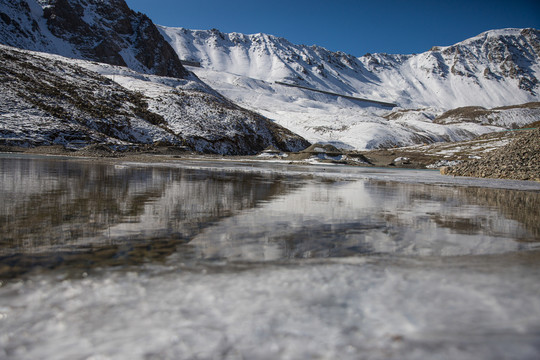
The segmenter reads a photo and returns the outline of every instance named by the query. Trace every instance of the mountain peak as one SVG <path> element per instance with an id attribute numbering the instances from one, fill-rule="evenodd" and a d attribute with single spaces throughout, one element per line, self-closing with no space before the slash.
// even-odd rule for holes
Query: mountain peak
<path id="1" fill-rule="evenodd" d="M 123 0 L 13 0 L 8 3 L 0 3 L 0 42 L 7 45 L 37 51 L 48 52 L 70 57 L 85 59 L 116 65 L 125 66 L 140 72 L 180 78 L 187 76 L 187 72 L 183 67 L 175 52 L 163 38 L 154 24 L 146 15 L 132 11 Z"/>

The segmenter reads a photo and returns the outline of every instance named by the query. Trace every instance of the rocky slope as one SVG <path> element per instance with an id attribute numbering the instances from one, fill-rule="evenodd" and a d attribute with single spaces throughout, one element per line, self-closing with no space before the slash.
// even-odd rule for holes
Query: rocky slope
<path id="1" fill-rule="evenodd" d="M 225 154 L 252 154 L 271 146 L 287 151 L 295 151 L 309 146 L 306 141 L 262 116 L 239 107 L 216 93 L 195 77 L 183 79 L 146 75 L 121 67 L 80 60 L 74 60 L 58 56 L 21 50 L 0 45 L 0 144 L 11 146 L 36 146 L 57 144 L 76 149 L 96 143 L 105 144 L 116 149 L 124 149 L 157 143 L 170 146 L 184 146 L 189 149 L 203 152 Z"/>
<path id="2" fill-rule="evenodd" d="M 509 144 L 501 148 L 488 153 L 480 159 L 476 159 L 464 162 L 454 166 L 442 168 L 441 172 L 446 175 L 500 178 L 523 180 L 531 180 L 540 181 L 540 127 L 533 130 L 524 131 L 518 135 L 516 139 Z"/>
<path id="3" fill-rule="evenodd" d="M 154 24 L 146 15 L 132 11 L 123 0 L 11 0 L 0 2 L 0 43 L 29 50 L 52 53 L 70 57 L 91 60 L 116 65 L 125 66 L 140 72 L 182 78 L 187 76 L 187 72 L 173 50 L 163 38 Z"/>
<path id="4" fill-rule="evenodd" d="M 144 98 L 138 94 L 128 91 L 117 84 L 104 77 L 75 65 L 2 46 L 0 50 L 0 86 L 2 93 L 0 97 L 0 139 L 7 145 L 37 146 L 42 145 L 61 144 L 70 147 L 76 147 L 95 142 L 125 144 L 130 142 L 149 143 L 156 141 L 180 145 L 180 139 L 159 126 L 164 120 L 156 114 L 148 111 Z"/>
<path id="5" fill-rule="evenodd" d="M 476 106 L 462 107 L 450 110 L 435 118 L 434 123 L 447 124 L 457 123 L 465 121 L 478 123 L 484 125 L 493 125 L 513 129 L 517 129 L 540 120 L 540 102 L 532 102 L 525 104 L 499 107 L 491 109 L 487 109 L 483 107 Z"/>

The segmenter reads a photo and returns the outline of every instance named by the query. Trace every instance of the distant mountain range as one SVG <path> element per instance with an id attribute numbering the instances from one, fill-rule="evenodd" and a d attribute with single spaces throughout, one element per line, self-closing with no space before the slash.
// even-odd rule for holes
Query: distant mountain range
<path id="1" fill-rule="evenodd" d="M 193 150 L 227 154 L 254 153 L 270 146 L 289 151 L 298 150 L 314 142 L 330 143 L 346 149 L 366 149 L 468 139 L 480 134 L 525 125 L 539 118 L 540 31 L 533 29 L 506 29 L 489 31 L 452 46 L 435 47 L 425 53 L 413 55 L 368 54 L 358 57 L 313 46 L 295 45 L 284 39 L 264 34 L 246 35 L 155 26 L 147 16 L 129 9 L 124 0 L 0 0 L 0 35 L 1 51 L 0 140 L 7 144 L 42 145 L 58 143 L 73 147 L 99 142 L 120 145 L 162 143 L 187 146 Z M 474 106 L 477 112 L 453 109 Z"/>
<path id="2" fill-rule="evenodd" d="M 448 109 L 468 105 L 495 107 L 539 100 L 540 52 L 540 31 L 533 29 L 508 29 L 489 31 L 455 45 L 444 47 L 434 47 L 425 53 L 413 55 L 367 54 L 359 58 L 340 52 L 332 52 L 317 46 L 294 45 L 285 39 L 265 34 L 244 35 L 235 33 L 227 34 L 214 30 L 205 31 L 160 27 L 163 34 L 182 59 L 200 62 L 203 68 L 270 82 L 281 81 L 349 95 L 395 102 L 403 107 L 436 106 Z"/>
<path id="3" fill-rule="evenodd" d="M 368 54 L 358 58 L 341 52 L 332 52 L 317 46 L 294 45 L 285 39 L 265 34 L 244 35 L 235 33 L 227 34 L 214 29 L 205 31 L 160 27 L 162 34 L 182 59 L 200 63 L 201 67 L 187 67 L 213 88 L 242 105 L 263 114 L 313 142 L 330 143 L 341 148 L 365 149 L 411 145 L 425 142 L 466 140 L 487 132 L 521 126 L 540 117 L 539 106 L 533 104 L 510 111 L 490 108 L 536 102 L 540 101 L 539 83 L 540 69 L 540 31 L 533 29 L 505 29 L 489 31 L 451 46 L 435 47 L 423 53 L 410 55 Z M 433 121 L 451 109 L 469 106 L 485 107 L 483 123 L 463 115 L 458 121 L 447 122 Z M 370 102 L 356 101 L 350 97 L 397 104 L 394 108 Z M 342 97 L 325 94 L 325 92 L 346 95 Z M 300 88 L 292 88 L 283 84 L 296 85 Z M 466 110 L 459 114 L 470 114 Z"/>

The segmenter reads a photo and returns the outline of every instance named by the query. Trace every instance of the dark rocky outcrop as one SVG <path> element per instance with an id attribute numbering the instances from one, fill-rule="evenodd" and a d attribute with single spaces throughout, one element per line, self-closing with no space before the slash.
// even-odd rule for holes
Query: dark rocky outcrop
<path id="1" fill-rule="evenodd" d="M 61 55 L 128 67 L 141 72 L 184 79 L 188 73 L 182 65 L 177 55 L 172 48 L 164 39 L 154 24 L 146 15 L 135 12 L 128 7 L 124 0 L 45 0 L 41 1 L 31 0 L 14 0 L 9 3 L 0 5 L 0 43 L 30 50 L 54 53 Z M 42 15 L 37 12 L 31 9 L 42 9 Z"/>

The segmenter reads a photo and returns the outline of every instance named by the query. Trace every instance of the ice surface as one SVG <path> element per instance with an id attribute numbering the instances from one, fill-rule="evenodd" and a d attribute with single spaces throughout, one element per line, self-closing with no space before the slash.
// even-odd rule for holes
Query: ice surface
<path id="1" fill-rule="evenodd" d="M 536 359 L 540 353 L 540 290 L 538 265 L 532 268 L 508 261 L 478 260 L 473 264 L 459 260 L 442 263 L 436 260 L 395 260 L 374 258 L 298 264 L 213 273 L 185 272 L 174 263 L 167 267 L 150 266 L 136 271 L 84 274 L 82 279 L 69 279 L 41 277 L 0 288 L 1 301 L 0 310 L 0 353 L 5 359 L 28 358 L 82 359 L 87 358 L 136 359 L 156 358 L 167 359 L 276 359 L 318 358 L 339 359 L 484 359 L 503 358 Z"/>
<path id="2" fill-rule="evenodd" d="M 539 183 L 442 177 L 438 172 L 347 167 L 200 161 L 185 161 L 163 164 L 69 160 L 10 155 L 0 161 L 0 238 L 2 271 L 11 266 L 14 274 L 33 261 L 49 258 L 43 267 L 0 281 L 0 359 L 288 359 L 311 358 L 334 359 L 537 359 L 540 354 L 540 230 L 537 212 L 540 192 Z"/>

